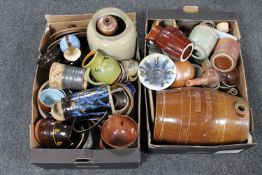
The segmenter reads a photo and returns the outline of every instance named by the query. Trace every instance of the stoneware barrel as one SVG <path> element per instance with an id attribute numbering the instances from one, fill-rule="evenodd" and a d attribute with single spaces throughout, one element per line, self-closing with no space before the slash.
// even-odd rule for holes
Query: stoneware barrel
<path id="1" fill-rule="evenodd" d="M 206 145 L 213 145 L 238 143 L 247 141 L 249 130 L 249 107 L 247 102 L 245 99 L 209 89 L 203 88 L 192 87 L 190 88 L 182 88 L 166 90 L 157 92 L 156 107 L 156 112 L 153 141 L 164 143 L 171 144 Z"/>

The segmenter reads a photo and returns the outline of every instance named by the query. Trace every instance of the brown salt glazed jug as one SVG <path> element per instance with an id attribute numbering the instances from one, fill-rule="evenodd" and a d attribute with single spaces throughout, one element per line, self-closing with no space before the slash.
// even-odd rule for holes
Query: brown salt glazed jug
<path id="1" fill-rule="evenodd" d="M 245 99 L 210 89 L 206 88 L 188 87 L 184 88 L 179 88 L 162 91 L 157 91 L 156 104 L 156 113 L 154 129 L 154 141 L 163 143 L 172 144 L 203 145 L 215 145 L 224 144 L 239 143 L 247 141 L 249 132 L 249 120 L 250 120 L 248 103 Z"/>
<path id="2" fill-rule="evenodd" d="M 173 27 L 167 26 L 169 27 L 162 27 L 158 25 L 152 27 L 151 31 L 146 35 L 145 39 L 154 41 L 159 48 L 160 48 L 162 52 L 166 54 L 172 58 L 177 61 L 185 61 L 189 58 L 192 53 L 193 49 L 193 43 L 186 37 L 184 33 L 177 29 Z"/>
<path id="3" fill-rule="evenodd" d="M 224 38 L 219 40 L 215 48 L 212 56 L 210 61 L 213 68 L 220 72 L 229 72 L 236 68 L 237 63 L 240 55 L 240 44 L 236 40 L 229 38 Z"/>
<path id="4" fill-rule="evenodd" d="M 182 62 L 177 61 L 176 63 L 175 61 L 176 69 L 176 79 L 172 85 L 170 86 L 173 88 L 179 87 L 183 87 L 186 86 L 186 81 L 194 78 L 195 76 L 195 69 L 193 65 L 188 61 Z"/>
<path id="5" fill-rule="evenodd" d="M 220 83 L 220 76 L 218 72 L 212 68 L 208 68 L 204 70 L 200 78 L 196 78 L 191 80 L 187 80 L 186 82 L 186 86 L 196 86 L 203 85 L 207 87 L 213 88 L 217 87 Z"/>
<path id="6" fill-rule="evenodd" d="M 97 28 L 99 32 L 102 32 L 100 33 L 107 36 L 111 36 L 114 35 L 118 28 L 118 24 L 117 19 L 110 15 L 106 16 L 104 16 L 99 19 L 97 23 Z"/>

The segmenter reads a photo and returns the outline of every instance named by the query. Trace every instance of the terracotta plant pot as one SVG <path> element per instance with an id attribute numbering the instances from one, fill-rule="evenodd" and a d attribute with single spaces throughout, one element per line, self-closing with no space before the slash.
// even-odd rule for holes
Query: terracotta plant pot
<path id="1" fill-rule="evenodd" d="M 156 114 L 154 130 L 154 141 L 163 143 L 176 144 L 212 145 L 225 144 L 246 142 L 249 134 L 249 123 L 250 119 L 248 102 L 245 99 L 209 89 L 205 88 L 195 88 L 179 88 L 170 90 L 160 91 L 157 92 L 156 105 Z"/>

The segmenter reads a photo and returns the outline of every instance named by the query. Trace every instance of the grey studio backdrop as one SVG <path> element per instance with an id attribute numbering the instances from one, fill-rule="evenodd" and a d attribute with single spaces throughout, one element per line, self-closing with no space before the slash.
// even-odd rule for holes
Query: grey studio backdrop
<path id="1" fill-rule="evenodd" d="M 262 1 L 247 1 L 225 0 L 215 1 L 202 0 L 193 1 L 185 0 L 181 1 L 155 0 L 125 1 L 121 0 L 93 1 L 89 0 L 59 1 L 50 0 L 38 1 L 0 0 L 0 62 L 1 66 L 0 71 L 0 99 L 1 103 L 0 108 L 0 175 L 27 174 L 61 174 L 65 175 L 86 174 L 108 174 L 112 175 L 123 174 L 202 174 L 261 174 L 262 170 L 262 121 L 261 116 L 262 81 L 261 77 L 262 71 L 262 57 L 261 59 L 262 41 L 261 33 L 262 25 Z M 146 9 L 151 7 L 160 8 L 181 8 L 185 5 L 197 5 L 203 8 L 211 10 L 240 12 L 238 19 L 242 38 L 241 43 L 242 50 L 246 72 L 250 104 L 253 110 L 255 127 L 255 138 L 258 145 L 239 154 L 232 154 L 212 155 L 208 154 L 166 155 L 150 155 L 146 153 L 142 153 L 142 160 L 141 167 L 137 169 L 97 170 L 84 169 L 76 170 L 67 170 L 63 169 L 57 170 L 45 170 L 30 164 L 30 156 L 28 128 L 31 117 L 31 94 L 38 53 L 38 47 L 45 25 L 44 14 L 65 14 L 92 13 L 101 8 L 109 6 L 118 7 L 125 11 L 133 11 L 137 12 L 137 28 L 141 50 L 143 50 L 143 45 L 145 17 Z"/>

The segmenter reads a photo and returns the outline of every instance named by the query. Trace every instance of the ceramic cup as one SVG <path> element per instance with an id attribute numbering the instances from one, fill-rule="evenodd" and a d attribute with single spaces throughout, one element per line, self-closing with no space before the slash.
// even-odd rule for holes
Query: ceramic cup
<path id="1" fill-rule="evenodd" d="M 138 136 L 138 127 L 136 121 L 129 117 L 124 115 L 114 115 L 108 118 L 101 128 L 101 137 L 103 141 L 104 142 L 112 148 L 118 149 L 121 148 L 127 148 L 129 147 L 137 140 Z"/>
<path id="2" fill-rule="evenodd" d="M 89 68 L 92 76 L 97 82 L 93 81 L 89 73 L 88 78 L 88 82 L 93 85 L 100 85 L 107 84 L 109 85 L 114 83 L 118 78 L 121 73 L 121 68 L 118 62 L 112 57 L 104 55 L 100 50 L 93 50 L 85 57 L 82 63 L 82 67 L 85 68 Z"/>
<path id="3" fill-rule="evenodd" d="M 136 80 L 138 75 L 137 76 L 138 66 L 138 62 L 135 60 L 124 60 L 119 62 L 122 63 L 124 71 L 127 76 L 127 79 L 132 82 L 133 81 L 135 81 Z"/>
<path id="4" fill-rule="evenodd" d="M 215 48 L 212 56 L 210 61 L 213 68 L 220 72 L 229 72 L 235 69 L 240 55 L 240 46 L 239 42 L 235 41 L 234 39 L 228 38 L 224 38 L 219 40 Z"/>
<path id="5" fill-rule="evenodd" d="M 158 25 L 157 25 L 153 27 L 152 27 L 151 31 L 146 35 L 145 39 L 147 40 L 151 40 L 156 43 L 156 45 L 160 48 L 162 52 L 169 56 L 171 58 L 177 61 L 185 61 L 189 58 L 193 51 L 193 43 L 188 39 L 184 33 L 177 29 L 173 27 L 165 27 L 165 28 Z"/>
<path id="6" fill-rule="evenodd" d="M 35 131 L 35 136 L 38 143 L 46 147 L 53 148 L 78 148 L 84 141 L 85 133 L 79 134 L 73 131 L 72 126 L 68 125 L 69 124 L 64 124 L 61 122 L 57 121 L 52 118 L 47 118 L 49 119 L 42 119 L 40 120 L 36 123 L 34 131 Z"/>
<path id="7" fill-rule="evenodd" d="M 60 42 L 60 48 L 61 50 L 64 54 L 64 58 L 69 61 L 75 61 L 81 56 L 80 43 L 79 39 L 75 36 L 71 34 L 72 35 L 67 35 L 62 38 Z"/>
<path id="8" fill-rule="evenodd" d="M 191 33 L 190 32 L 189 38 L 194 44 L 194 50 L 192 54 L 192 57 L 196 59 L 202 60 L 209 57 L 210 54 L 215 46 L 218 39 L 218 37 L 216 33 L 212 28 L 205 25 L 199 25 L 195 27 L 194 28 Z"/>

